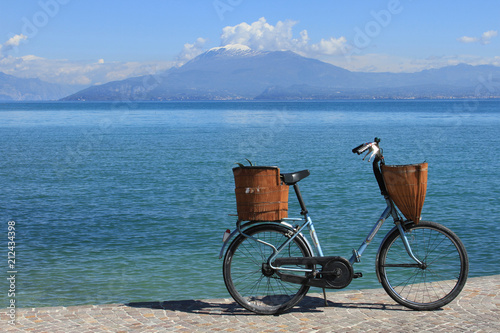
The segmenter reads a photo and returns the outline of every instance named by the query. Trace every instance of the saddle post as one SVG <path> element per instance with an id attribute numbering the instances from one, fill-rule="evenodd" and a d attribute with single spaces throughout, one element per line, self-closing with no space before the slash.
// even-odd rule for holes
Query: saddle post
<path id="1" fill-rule="evenodd" d="M 307 210 L 302 196 L 298 185 L 296 182 L 293 186 L 295 192 L 299 203 L 301 208 L 301 210 L 300 214 L 302 215 L 306 215 L 308 212 L 308 210 Z"/>

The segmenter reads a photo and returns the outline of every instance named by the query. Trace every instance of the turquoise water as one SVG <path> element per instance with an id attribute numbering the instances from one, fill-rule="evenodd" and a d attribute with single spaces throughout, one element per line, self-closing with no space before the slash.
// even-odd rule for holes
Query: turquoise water
<path id="1" fill-rule="evenodd" d="M 145 103 L 18 103 L 0 104 L 0 214 L 3 274 L 7 275 L 7 221 L 16 221 L 16 305 L 25 307 L 229 297 L 225 289 L 218 257 L 223 232 L 235 225 L 235 201 L 231 167 L 247 158 L 260 165 L 278 165 L 284 173 L 308 168 L 312 175 L 300 183 L 302 191 L 326 254 L 350 257 L 351 250 L 358 247 L 384 208 L 384 200 L 380 195 L 369 164 L 350 152 L 353 147 L 379 136 L 388 164 L 429 163 L 428 191 L 422 218 L 445 224 L 457 233 L 466 245 L 470 259 L 470 276 L 499 274 L 500 171 L 497 144 L 500 132 L 500 101 L 388 101 Z M 350 288 L 379 287 L 374 271 L 375 254 L 383 235 L 393 226 L 387 221 L 354 270 L 364 272 L 364 278 L 353 281 Z M 1 278 L 0 307 L 8 306 L 8 282 Z M 298 216 L 299 206 L 290 202 L 290 216 Z"/>

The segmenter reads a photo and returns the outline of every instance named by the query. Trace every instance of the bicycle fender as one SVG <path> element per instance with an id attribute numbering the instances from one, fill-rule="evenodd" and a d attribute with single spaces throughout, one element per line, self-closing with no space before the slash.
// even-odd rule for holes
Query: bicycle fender
<path id="1" fill-rule="evenodd" d="M 235 235 L 240 234 L 239 230 L 237 229 L 236 229 L 231 232 L 229 236 L 224 242 L 219 253 L 219 259 L 222 259 L 223 256 L 227 245 L 232 242 Z M 295 232 L 296 230 L 293 226 L 285 222 L 277 222 L 279 223 L 273 222 L 269 222 L 272 224 L 277 224 L 282 225 L 290 229 L 290 230 Z M 308 238 L 303 237 L 305 241 L 307 246 L 311 249 L 311 253 L 313 253 L 312 249 L 313 249 L 310 245 L 307 239 Z"/>
<path id="2" fill-rule="evenodd" d="M 224 242 L 221 248 L 219 255 L 219 259 L 221 259 L 224 255 L 225 249 L 227 244 L 231 242 L 234 236 L 234 235 L 239 233 L 238 229 L 236 229 L 232 231 L 229 236 Z"/>

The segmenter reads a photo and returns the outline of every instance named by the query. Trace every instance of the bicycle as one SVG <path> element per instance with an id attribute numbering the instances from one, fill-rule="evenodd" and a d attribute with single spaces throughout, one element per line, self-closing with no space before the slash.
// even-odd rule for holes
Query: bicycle
<path id="1" fill-rule="evenodd" d="M 468 272 L 468 259 L 466 249 L 458 236 L 445 226 L 434 222 L 403 220 L 387 190 L 381 168 L 386 163 L 379 145 L 380 139 L 375 138 L 374 142 L 365 143 L 351 150 L 359 155 L 367 151 L 365 158 L 370 154 L 374 174 L 387 206 L 366 238 L 349 260 L 339 256 L 324 256 L 319 240 L 297 183 L 310 175 L 308 170 L 279 174 L 283 183 L 293 187 L 301 209 L 302 218 L 285 218 L 275 222 L 238 221 L 234 232 L 226 231 L 220 257 L 224 255 L 225 247 L 229 244 L 223 260 L 223 278 L 228 291 L 235 301 L 243 307 L 258 314 L 280 314 L 290 309 L 301 301 L 311 287 L 322 287 L 326 303 L 325 289 L 339 289 L 347 287 L 354 278 L 362 277 L 362 273 L 354 273 L 353 265 L 360 261 L 361 256 L 387 218 L 392 217 L 395 225 L 382 240 L 375 261 L 377 278 L 392 299 L 403 306 L 416 310 L 434 310 L 442 307 L 457 297 L 466 283 Z M 308 229 L 314 248 L 302 232 Z M 290 223 L 303 223 L 295 226 Z"/>

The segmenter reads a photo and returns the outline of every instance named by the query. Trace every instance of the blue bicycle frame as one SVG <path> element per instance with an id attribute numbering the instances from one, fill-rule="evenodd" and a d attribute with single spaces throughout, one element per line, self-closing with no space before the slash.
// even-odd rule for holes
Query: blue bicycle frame
<path id="1" fill-rule="evenodd" d="M 219 258 L 222 258 L 226 246 L 235 235 L 240 234 L 257 242 L 267 245 L 273 249 L 273 254 L 269 257 L 268 262 L 271 268 L 286 271 L 297 271 L 312 272 L 312 269 L 306 269 L 282 267 L 273 267 L 271 264 L 283 248 L 285 248 L 298 235 L 302 234 L 307 227 L 309 233 L 318 257 L 324 256 L 320 242 L 316 233 L 312 220 L 306 212 L 303 218 L 286 218 L 279 222 L 265 222 L 268 223 L 274 223 L 281 224 L 291 229 L 292 233 L 291 237 L 277 248 L 273 245 L 259 239 L 246 234 L 244 230 L 249 226 L 255 224 L 255 222 L 249 222 L 241 225 L 242 220 L 237 222 L 237 227 L 225 241 L 220 251 Z M 402 222 L 394 208 L 394 204 L 390 198 L 386 197 L 387 207 L 381 215 L 370 232 L 357 250 L 353 248 L 353 253 L 349 261 L 352 265 L 360 261 L 362 254 L 371 242 L 386 220 L 392 215 L 393 219 L 402 237 L 403 243 L 408 254 L 418 265 L 423 264 L 414 256 L 402 226 Z M 286 222 L 296 222 L 298 221 L 305 221 L 300 227 L 296 228 Z M 312 251 L 314 249 L 308 244 L 308 245 Z M 308 243 L 306 238 L 303 239 Z"/>
<path id="2" fill-rule="evenodd" d="M 286 247 L 298 235 L 302 235 L 304 230 L 307 228 L 309 233 L 318 257 L 324 256 L 320 242 L 317 235 L 311 218 L 310 218 L 298 186 L 297 181 L 288 185 L 293 185 L 293 186 L 302 210 L 303 218 L 286 218 L 279 222 L 263 222 L 266 223 L 275 223 L 283 225 L 290 229 L 291 233 L 289 239 L 277 248 L 273 245 L 252 236 L 245 234 L 245 229 L 250 226 L 259 222 L 248 222 L 242 225 L 240 219 L 237 223 L 237 228 L 225 240 L 220 252 L 219 258 L 222 258 L 226 246 L 235 235 L 240 234 L 255 241 L 266 245 L 272 248 L 273 252 L 268 259 L 268 263 L 271 268 L 280 270 L 312 272 L 312 269 L 307 269 L 280 267 L 274 267 L 272 264 L 282 249 Z M 418 265 L 422 265 L 421 261 L 416 258 L 412 251 L 403 228 L 402 221 L 399 217 L 394 204 L 388 195 L 382 177 L 379 165 L 383 158 L 378 146 L 369 147 L 372 154 L 369 160 L 374 156 L 373 167 L 374 173 L 382 193 L 383 194 L 387 204 L 386 208 L 379 218 L 370 232 L 358 249 L 353 249 L 353 253 L 349 261 L 351 265 L 360 261 L 361 256 L 367 247 L 371 242 L 388 217 L 392 216 L 399 232 L 405 248 L 408 254 Z M 286 222 L 296 222 L 298 221 L 305 221 L 300 227 L 295 228 Z M 315 253 L 309 243 L 308 245 L 311 250 L 311 253 Z M 304 238 L 308 244 L 307 238 Z"/>

